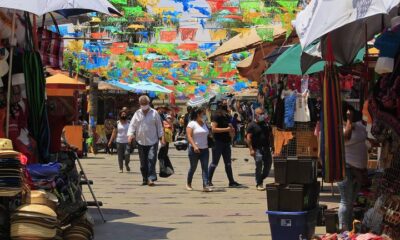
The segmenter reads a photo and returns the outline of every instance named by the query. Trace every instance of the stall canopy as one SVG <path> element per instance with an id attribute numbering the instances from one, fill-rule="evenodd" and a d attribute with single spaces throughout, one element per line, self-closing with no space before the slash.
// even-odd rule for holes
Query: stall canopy
<path id="1" fill-rule="evenodd" d="M 85 84 L 73 78 L 71 78 L 63 74 L 56 74 L 56 75 L 46 78 L 46 87 L 49 88 L 62 88 L 79 89 L 84 90 L 85 88 Z"/>
<path id="2" fill-rule="evenodd" d="M 239 34 L 225 42 L 218 48 L 217 48 L 215 52 L 211 54 L 208 58 L 211 59 L 221 55 L 226 55 L 232 53 L 239 52 L 251 49 L 256 47 L 264 42 L 264 41 L 259 35 L 256 28 L 251 28 L 250 30 Z M 286 30 L 279 26 L 273 26 L 273 36 L 274 40 L 280 38 L 286 38 Z"/>
<path id="3" fill-rule="evenodd" d="M 267 69 L 266 74 L 290 74 L 295 75 L 310 74 L 323 71 L 326 62 L 321 59 L 317 62 L 311 65 L 311 67 L 302 70 L 301 61 L 300 61 L 302 54 L 302 49 L 300 44 L 297 44 L 285 50 L 281 55 L 277 57 L 273 64 Z M 361 49 L 357 55 L 353 63 L 358 63 L 362 62 L 364 57 L 365 49 Z"/>

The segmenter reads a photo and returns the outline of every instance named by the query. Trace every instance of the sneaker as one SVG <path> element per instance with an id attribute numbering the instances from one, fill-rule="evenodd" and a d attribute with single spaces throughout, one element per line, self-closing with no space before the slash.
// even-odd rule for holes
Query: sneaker
<path id="1" fill-rule="evenodd" d="M 148 186 L 153 187 L 151 186 L 155 186 L 155 185 L 154 181 L 150 180 L 148 182 Z"/>
<path id="2" fill-rule="evenodd" d="M 142 185 L 143 186 L 144 186 L 148 185 L 148 181 L 147 180 L 143 180 Z"/>
<path id="3" fill-rule="evenodd" d="M 131 170 L 129 166 L 126 166 L 127 173 L 128 172 L 132 171 Z"/>
<path id="4" fill-rule="evenodd" d="M 213 189 L 208 186 L 203 188 L 203 192 L 213 192 Z"/>
<path id="5" fill-rule="evenodd" d="M 229 187 L 231 188 L 235 188 L 243 186 L 242 185 L 236 182 L 231 182 L 233 183 L 229 183 Z"/>
<path id="6" fill-rule="evenodd" d="M 267 189 L 261 185 L 257 185 L 256 189 L 259 191 L 264 191 Z"/>
<path id="7" fill-rule="evenodd" d="M 209 187 L 213 187 L 214 186 L 212 182 L 209 182 L 208 185 Z"/>
<path id="8" fill-rule="evenodd" d="M 120 170 L 119 173 L 123 173 L 123 170 Z"/>
<path id="9" fill-rule="evenodd" d="M 186 189 L 189 191 L 193 191 L 193 189 L 191 185 L 190 184 L 186 184 Z"/>

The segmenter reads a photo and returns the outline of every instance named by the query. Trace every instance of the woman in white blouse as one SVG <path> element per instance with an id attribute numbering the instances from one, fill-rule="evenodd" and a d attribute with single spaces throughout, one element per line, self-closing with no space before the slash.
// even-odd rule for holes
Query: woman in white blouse
<path id="1" fill-rule="evenodd" d="M 187 179 L 187 184 L 186 186 L 187 190 L 192 191 L 192 182 L 193 176 L 195 172 L 199 161 L 202 169 L 203 187 L 203 192 L 211 192 L 212 190 L 208 185 L 208 168 L 209 158 L 208 139 L 209 131 L 208 127 L 206 123 L 207 118 L 204 109 L 200 108 L 196 108 L 192 110 L 191 116 L 191 120 L 186 129 L 187 133 L 187 137 L 190 144 L 189 149 L 189 153 L 190 166 Z"/>

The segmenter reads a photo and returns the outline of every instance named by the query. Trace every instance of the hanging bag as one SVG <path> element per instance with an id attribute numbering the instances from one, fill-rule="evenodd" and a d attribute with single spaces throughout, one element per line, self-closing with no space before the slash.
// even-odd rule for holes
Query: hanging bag
<path id="1" fill-rule="evenodd" d="M 43 20 L 42 27 L 38 28 L 37 34 L 38 36 L 38 40 L 39 50 L 42 60 L 43 66 L 49 66 L 55 68 L 61 68 L 63 65 L 63 61 L 64 41 L 62 36 L 58 25 L 54 17 L 50 12 L 50 15 L 56 28 L 57 32 L 53 32 L 45 28 L 45 15 L 43 16 Z"/>

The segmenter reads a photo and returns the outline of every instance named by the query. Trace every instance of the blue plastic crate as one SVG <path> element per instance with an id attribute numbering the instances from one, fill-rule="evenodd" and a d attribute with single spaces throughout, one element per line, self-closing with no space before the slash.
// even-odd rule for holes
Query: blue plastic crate
<path id="1" fill-rule="evenodd" d="M 309 211 L 299 212 L 291 212 L 269 211 L 266 212 L 268 216 L 270 225 L 272 240 L 296 240 L 311 239 L 315 232 L 315 228 L 317 224 L 318 208 Z"/>

